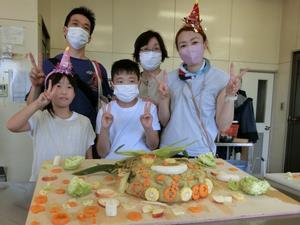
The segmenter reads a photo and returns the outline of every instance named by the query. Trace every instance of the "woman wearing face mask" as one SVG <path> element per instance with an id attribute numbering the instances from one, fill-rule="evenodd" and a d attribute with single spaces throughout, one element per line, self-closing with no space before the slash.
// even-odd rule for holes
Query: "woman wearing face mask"
<path id="1" fill-rule="evenodd" d="M 177 32 L 175 40 L 177 50 L 183 62 L 179 68 L 168 75 L 168 91 L 171 98 L 170 112 L 166 113 L 163 120 L 167 125 L 164 130 L 161 137 L 161 144 L 162 146 L 171 144 L 181 140 L 185 139 L 184 143 L 193 143 L 185 149 L 191 157 L 195 157 L 202 153 L 213 152 L 215 155 L 216 148 L 214 141 L 219 131 L 225 131 L 230 126 L 233 119 L 235 97 L 240 85 L 240 81 L 241 77 L 245 71 L 236 76 L 232 72 L 233 69 L 231 65 L 230 76 L 211 65 L 209 60 L 204 57 L 204 52 L 208 47 L 207 37 L 200 24 L 198 4 L 196 3 L 190 16 L 184 18 L 185 23 L 183 27 Z M 177 145 L 183 145 L 182 142 Z"/>
<path id="2" fill-rule="evenodd" d="M 168 57 L 168 54 L 165 45 L 161 36 L 159 33 L 151 30 L 149 30 L 139 35 L 135 42 L 134 47 L 134 51 L 133 56 L 135 61 L 140 64 L 143 69 L 141 76 L 141 83 L 139 88 L 140 92 L 140 96 L 147 99 L 148 98 L 153 102 L 158 105 L 159 97 L 157 90 L 158 85 L 158 81 L 163 81 L 163 72 L 160 68 L 160 64 Z"/>

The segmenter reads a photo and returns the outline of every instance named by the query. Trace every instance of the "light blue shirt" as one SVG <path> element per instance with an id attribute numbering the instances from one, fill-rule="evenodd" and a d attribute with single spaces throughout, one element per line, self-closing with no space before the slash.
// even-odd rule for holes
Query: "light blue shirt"
<path id="1" fill-rule="evenodd" d="M 168 79 L 168 83 L 171 99 L 171 116 L 169 121 L 162 133 L 161 140 L 161 146 L 169 145 L 181 140 L 187 139 L 183 142 L 176 145 L 180 146 L 191 143 L 195 141 L 195 143 L 186 149 L 190 156 L 197 156 L 200 154 L 209 152 L 210 148 L 215 154 L 216 148 L 214 141 L 217 135 L 218 131 L 215 119 L 216 111 L 217 97 L 227 84 L 229 80 L 229 76 L 222 71 L 212 66 L 211 66 L 208 71 L 200 76 L 195 76 L 193 79 L 189 79 L 185 81 L 180 80 L 178 76 L 178 69 L 170 73 Z M 187 83 L 191 85 L 196 101 L 200 110 L 202 121 L 206 129 L 211 141 L 208 143 L 200 126 L 200 122 L 197 116 L 196 110 L 192 99 L 192 95 Z"/>

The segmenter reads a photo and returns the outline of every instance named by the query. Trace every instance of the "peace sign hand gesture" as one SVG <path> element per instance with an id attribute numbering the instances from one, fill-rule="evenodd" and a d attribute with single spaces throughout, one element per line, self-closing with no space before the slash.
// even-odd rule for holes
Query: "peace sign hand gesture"
<path id="1" fill-rule="evenodd" d="M 152 128 L 152 124 L 153 118 L 150 112 L 151 106 L 151 102 L 146 102 L 145 105 L 144 109 L 144 113 L 145 114 L 141 115 L 140 119 L 141 123 L 145 130 L 148 129 Z"/>
<path id="2" fill-rule="evenodd" d="M 234 72 L 234 67 L 232 62 L 230 65 L 230 79 L 226 87 L 226 96 L 235 96 L 237 92 L 240 88 L 241 84 L 241 80 L 243 76 L 248 70 L 249 69 L 245 69 L 241 70 L 239 74 L 235 75 Z"/>
<path id="3" fill-rule="evenodd" d="M 37 100 L 37 102 L 40 108 L 42 108 L 49 104 L 52 99 L 54 94 L 55 88 L 52 88 L 52 80 L 49 80 L 49 84 L 47 89 L 43 92 L 42 92 Z"/>
<path id="4" fill-rule="evenodd" d="M 158 85 L 157 88 L 158 94 L 160 99 L 163 100 L 169 98 L 169 91 L 167 83 L 168 85 L 168 76 L 166 71 L 164 69 L 163 74 L 163 79 L 162 81 L 158 80 L 156 76 L 153 74 L 151 74 L 153 78 L 154 78 Z"/>
<path id="5" fill-rule="evenodd" d="M 31 62 L 32 68 L 30 72 L 30 79 L 33 87 L 34 86 L 42 86 L 45 78 L 45 75 L 43 71 L 43 58 L 41 53 L 39 53 L 38 60 L 38 64 L 36 64 L 35 60 L 32 54 L 33 53 L 29 53 L 29 57 Z"/>
<path id="6" fill-rule="evenodd" d="M 103 113 L 101 123 L 102 128 L 107 129 L 109 129 L 113 121 L 113 115 L 111 113 L 111 105 L 110 103 L 108 104 L 103 106 Z"/>

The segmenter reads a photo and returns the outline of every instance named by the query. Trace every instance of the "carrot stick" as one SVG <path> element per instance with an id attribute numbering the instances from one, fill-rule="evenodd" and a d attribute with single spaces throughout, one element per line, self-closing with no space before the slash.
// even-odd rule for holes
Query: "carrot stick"
<path id="1" fill-rule="evenodd" d="M 38 195 L 34 198 L 34 202 L 38 204 L 44 204 L 48 201 L 48 197 L 45 195 Z"/>
<path id="2" fill-rule="evenodd" d="M 68 214 L 66 213 L 56 213 L 58 214 L 54 214 L 51 219 L 51 223 L 54 225 L 63 225 L 67 224 L 70 220 L 70 218 Z"/>
<path id="3" fill-rule="evenodd" d="M 32 213 L 35 214 L 45 211 L 45 207 L 44 206 L 39 204 L 34 204 L 36 205 L 32 205 L 31 208 L 30 207 Z"/>
<path id="4" fill-rule="evenodd" d="M 127 215 L 127 218 L 130 220 L 134 221 L 138 221 L 142 219 L 142 217 L 141 213 L 134 211 L 133 212 L 129 212 Z"/>
<path id="5" fill-rule="evenodd" d="M 191 206 L 193 207 L 189 207 L 188 210 L 193 213 L 198 213 L 202 211 L 202 207 L 198 206 Z"/>

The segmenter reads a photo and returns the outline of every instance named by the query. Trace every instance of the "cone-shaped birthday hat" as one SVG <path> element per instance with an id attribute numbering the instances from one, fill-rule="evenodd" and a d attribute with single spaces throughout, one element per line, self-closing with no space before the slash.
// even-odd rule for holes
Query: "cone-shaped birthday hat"
<path id="1" fill-rule="evenodd" d="M 64 74 L 67 75 L 73 76 L 72 69 L 72 65 L 70 61 L 69 47 L 66 47 L 66 48 L 63 55 L 61 60 L 59 64 L 46 76 L 45 81 L 45 87 L 47 82 L 47 81 L 51 75 L 58 73 Z"/>
<path id="2" fill-rule="evenodd" d="M 186 18 L 185 16 L 183 20 L 185 24 L 184 26 L 186 26 L 193 27 L 195 32 L 198 32 L 203 31 L 201 24 L 202 20 L 200 20 L 199 9 L 198 1 L 196 1 L 191 12 L 190 13 Z"/>

